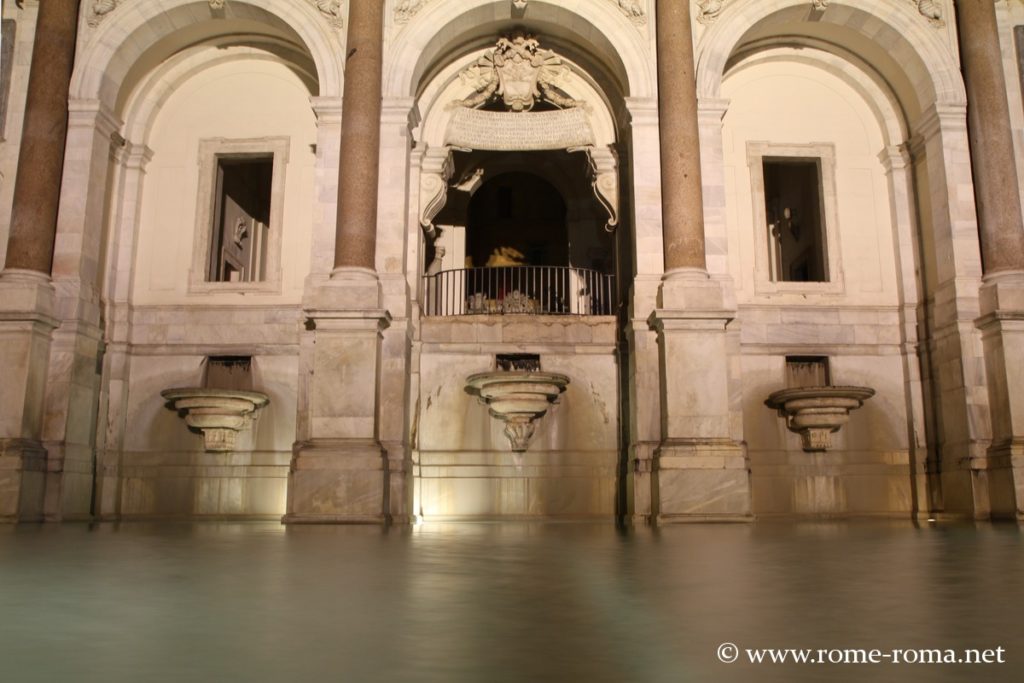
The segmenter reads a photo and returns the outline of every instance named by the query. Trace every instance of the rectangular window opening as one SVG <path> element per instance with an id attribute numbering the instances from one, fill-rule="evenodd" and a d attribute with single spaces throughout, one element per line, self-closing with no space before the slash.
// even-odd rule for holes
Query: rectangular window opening
<path id="1" fill-rule="evenodd" d="M 829 365 L 829 358 L 820 356 L 786 356 L 786 374 L 787 388 L 794 388 L 831 386 L 831 381 Z"/>
<path id="2" fill-rule="evenodd" d="M 770 246 L 771 280 L 777 282 L 829 282 L 829 277 L 825 240 L 821 163 L 820 158 L 800 157 L 764 157 L 763 162 L 765 204 Z"/>
<path id="3" fill-rule="evenodd" d="M 272 155 L 220 156 L 217 160 L 213 230 L 206 281 L 215 282 L 263 282 L 267 276 L 267 250 L 271 208 L 271 199 L 274 159 Z"/>
<path id="4" fill-rule="evenodd" d="M 204 375 L 203 388 L 249 391 L 253 389 L 252 368 L 252 356 L 209 356 L 207 360 Z"/>
<path id="5" fill-rule="evenodd" d="M 541 371 L 540 358 L 539 354 L 498 354 L 496 357 L 496 366 L 499 371 L 537 372 Z"/>

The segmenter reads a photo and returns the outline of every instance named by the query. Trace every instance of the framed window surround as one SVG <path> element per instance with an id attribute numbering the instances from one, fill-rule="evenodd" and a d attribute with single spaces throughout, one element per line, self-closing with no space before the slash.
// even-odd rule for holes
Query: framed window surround
<path id="1" fill-rule="evenodd" d="M 835 147 L 832 143 L 782 144 L 749 140 L 747 144 L 747 159 L 750 176 L 753 217 L 755 268 L 755 293 L 768 295 L 785 293 L 808 294 L 840 294 L 844 292 L 844 279 L 841 256 L 835 166 Z M 817 162 L 819 170 L 818 189 L 821 227 L 820 236 L 825 275 L 822 281 L 798 281 L 786 280 L 779 275 L 776 265 L 777 245 L 773 244 L 772 223 L 766 204 L 765 161 L 784 161 L 791 158 L 795 162 Z"/>
<path id="2" fill-rule="evenodd" d="M 200 140 L 198 154 L 198 185 L 192 262 L 189 277 L 188 293 L 203 294 L 214 292 L 266 293 L 280 293 L 282 286 L 281 259 L 285 189 L 285 176 L 291 140 L 286 136 L 244 139 L 213 138 Z M 219 217 L 220 192 L 218 177 L 221 161 L 272 156 L 273 160 L 264 278 L 252 281 L 211 281 L 208 274 L 212 248 L 215 243 L 214 233 L 221 228 L 216 224 Z"/>

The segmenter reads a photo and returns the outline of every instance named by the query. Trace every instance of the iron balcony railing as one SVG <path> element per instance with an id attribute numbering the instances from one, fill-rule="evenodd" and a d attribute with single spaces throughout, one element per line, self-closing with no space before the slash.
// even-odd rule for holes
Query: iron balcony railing
<path id="1" fill-rule="evenodd" d="M 424 276 L 423 309 L 427 316 L 493 315 L 515 314 L 530 315 L 615 315 L 613 276 L 582 268 L 545 266 L 507 266 L 448 270 Z"/>

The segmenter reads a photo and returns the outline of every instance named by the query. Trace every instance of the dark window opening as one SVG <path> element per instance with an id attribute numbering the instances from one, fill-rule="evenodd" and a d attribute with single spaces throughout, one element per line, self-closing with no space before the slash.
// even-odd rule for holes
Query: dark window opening
<path id="1" fill-rule="evenodd" d="M 540 356 L 536 354 L 498 354 L 496 357 L 496 366 L 498 371 L 540 372 L 541 368 L 540 361 Z"/>
<path id="2" fill-rule="evenodd" d="M 252 372 L 252 356 L 210 356 L 207 360 L 204 375 L 203 388 L 250 391 L 253 387 Z"/>
<path id="3" fill-rule="evenodd" d="M 831 386 L 831 381 L 828 358 L 817 356 L 787 356 L 786 361 L 786 372 L 787 388 Z"/>
<path id="4" fill-rule="evenodd" d="M 258 282 L 266 279 L 266 267 L 273 169 L 273 155 L 268 156 L 224 157 L 218 159 L 215 194 L 214 220 L 207 280 L 213 282 Z"/>
<path id="5" fill-rule="evenodd" d="M 816 158 L 781 158 L 764 158 L 763 166 L 766 213 L 769 231 L 772 280 L 780 282 L 829 282 L 825 247 L 820 160 Z"/>

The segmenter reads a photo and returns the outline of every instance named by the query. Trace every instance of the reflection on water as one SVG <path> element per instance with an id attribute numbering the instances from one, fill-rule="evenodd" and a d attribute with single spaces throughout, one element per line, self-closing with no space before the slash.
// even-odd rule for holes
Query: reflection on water
<path id="1" fill-rule="evenodd" d="M 1024 586 L 1024 544 L 1017 526 L 947 526 L 920 528 L 901 523 L 829 523 L 718 525 L 619 530 L 609 525 L 528 523 L 432 525 L 401 529 L 232 523 L 119 525 L 0 528 L 0 681 L 316 681 L 617 681 L 1024 680 L 1024 630 L 1019 625 Z M 717 645 L 728 640 L 744 648 L 1006 648 L 1007 665 L 778 665 L 722 664 L 714 657 Z"/>

